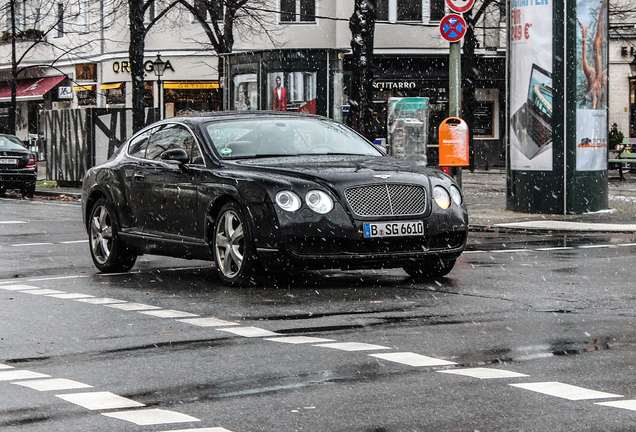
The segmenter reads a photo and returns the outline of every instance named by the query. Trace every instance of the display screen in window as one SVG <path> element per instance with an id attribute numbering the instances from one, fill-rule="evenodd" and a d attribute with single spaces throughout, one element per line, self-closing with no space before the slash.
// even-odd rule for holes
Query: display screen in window
<path id="1" fill-rule="evenodd" d="M 316 102 L 317 86 L 316 84 L 317 72 L 274 72 L 268 74 L 268 90 L 267 109 L 278 111 L 292 111 L 316 114 Z"/>

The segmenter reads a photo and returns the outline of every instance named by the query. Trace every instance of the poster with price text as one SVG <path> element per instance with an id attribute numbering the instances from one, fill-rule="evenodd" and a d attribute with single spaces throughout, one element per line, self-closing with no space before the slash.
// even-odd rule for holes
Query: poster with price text
<path id="1" fill-rule="evenodd" d="M 510 115 L 509 127 L 510 147 L 510 162 L 512 170 L 553 171 L 552 121 L 552 74 L 553 54 L 552 50 L 553 28 L 552 18 L 553 0 L 510 0 Z"/>

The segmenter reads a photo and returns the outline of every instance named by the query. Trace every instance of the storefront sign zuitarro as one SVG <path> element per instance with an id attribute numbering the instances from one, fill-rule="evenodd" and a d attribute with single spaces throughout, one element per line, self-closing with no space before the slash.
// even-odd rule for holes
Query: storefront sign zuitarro
<path id="1" fill-rule="evenodd" d="M 113 72 L 118 73 L 131 73 L 130 61 L 115 61 L 112 66 Z M 144 70 L 147 72 L 153 72 L 153 60 L 147 60 L 144 64 Z M 175 73 L 175 70 L 171 64 L 170 60 L 166 60 L 166 70 L 170 70 Z"/>

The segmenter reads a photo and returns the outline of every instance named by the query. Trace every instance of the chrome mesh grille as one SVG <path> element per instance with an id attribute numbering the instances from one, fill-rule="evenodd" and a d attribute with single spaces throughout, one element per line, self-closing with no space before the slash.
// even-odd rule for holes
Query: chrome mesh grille
<path id="1" fill-rule="evenodd" d="M 360 216 L 383 216 L 416 215 L 424 213 L 426 209 L 426 191 L 424 187 L 416 185 L 404 184 L 378 184 L 374 185 L 368 185 L 349 188 L 345 190 L 345 196 L 349 205 L 354 213 Z"/>

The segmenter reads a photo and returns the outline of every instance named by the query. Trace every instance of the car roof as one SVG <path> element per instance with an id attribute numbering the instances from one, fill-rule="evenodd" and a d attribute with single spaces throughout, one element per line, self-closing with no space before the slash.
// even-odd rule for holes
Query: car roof
<path id="1" fill-rule="evenodd" d="M 216 111 L 212 112 L 205 112 L 188 114 L 159 121 L 149 126 L 153 126 L 165 123 L 177 122 L 181 122 L 186 124 L 195 125 L 217 120 L 255 119 L 272 118 L 309 118 L 334 121 L 325 117 L 316 115 L 296 112 L 272 111 Z"/>

